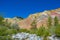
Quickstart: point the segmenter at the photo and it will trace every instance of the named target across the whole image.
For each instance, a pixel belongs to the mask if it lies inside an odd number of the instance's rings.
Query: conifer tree
[[[60,23],[58,23],[58,19],[57,16],[55,16],[54,21],[54,26],[56,26]]]
[[[4,19],[1,15],[0,17],[0,25],[3,25],[3,21]]]
[[[37,28],[36,25],[36,16],[35,18],[31,24],[32,28],[31,26],[31,29],[36,29]]]
[[[48,20],[48,24],[47,22],[48,27],[52,26],[52,19],[49,15]]]

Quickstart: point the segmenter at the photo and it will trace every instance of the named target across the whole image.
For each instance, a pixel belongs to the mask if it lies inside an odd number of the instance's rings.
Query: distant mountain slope
[[[40,12],[40,13],[35,13],[35,14],[32,14],[27,17],[26,19],[20,20],[15,18],[15,19],[13,18],[14,20],[12,21],[12,24],[14,22],[17,23],[20,28],[30,29],[32,27],[31,24],[35,19],[37,23],[36,24],[38,29],[40,26],[44,25],[44,26],[47,26],[47,20],[50,15],[53,19],[56,15],[60,21],[60,8],[54,10],[47,10],[48,11]],[[8,21],[11,21],[10,19]],[[20,18],[18,17],[18,18]],[[35,18],[35,17],[37,17]],[[16,19],[16,20],[15,20]]]
[[[45,27],[47,23],[47,20],[48,16],[51,16],[53,19],[56,15],[60,20],[60,8],[57,8],[59,9],[45,11],[43,12],[38,13],[29,15],[29,17],[23,20],[18,23],[21,28],[26,28],[27,29],[31,28],[31,24],[35,19],[37,22],[37,27],[38,29],[41,25],[42,27],[42,23]],[[35,16],[36,18],[37,19],[34,18]]]

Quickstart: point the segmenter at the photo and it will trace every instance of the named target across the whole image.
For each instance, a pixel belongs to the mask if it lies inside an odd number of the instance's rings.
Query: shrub
[[[56,26],[55,27],[55,32],[56,36],[60,36],[60,24]]]

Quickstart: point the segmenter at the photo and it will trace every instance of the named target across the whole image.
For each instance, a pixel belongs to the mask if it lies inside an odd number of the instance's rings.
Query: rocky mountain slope
[[[17,19],[17,21],[15,17],[15,19],[13,18],[15,20],[10,19],[6,21],[10,22],[9,21],[12,23],[17,23],[20,28],[30,29],[32,27],[31,24],[35,19],[37,27],[38,28],[43,25],[46,26],[47,26],[47,20],[50,15],[53,19],[56,15],[60,21],[60,8],[53,10],[46,10],[46,11],[33,14],[29,15],[26,19],[21,20]]]

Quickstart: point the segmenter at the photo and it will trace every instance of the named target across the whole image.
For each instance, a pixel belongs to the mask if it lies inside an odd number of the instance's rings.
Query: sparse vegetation
[[[48,38],[47,37],[53,34],[57,34],[55,35],[60,37],[60,24],[58,22],[58,18],[56,16],[54,19],[54,26],[52,26],[51,22],[52,24],[52,20],[50,16],[48,19],[48,29],[47,29],[43,26],[41,26],[38,30],[36,26],[36,21],[34,20],[31,25],[32,26],[31,30],[24,29],[20,29],[17,24],[15,24],[11,26],[10,25],[6,23],[7,24],[3,25],[4,23],[3,22],[4,18],[2,17],[0,17],[0,36],[5,36],[3,40],[9,35],[15,34],[19,32],[25,32],[38,35],[39,36],[44,37],[44,39],[42,40],[48,40]],[[10,36],[9,39],[11,38]],[[8,26],[8,27],[7,28],[7,26]],[[52,29],[53,29],[53,30],[52,31]],[[53,33],[52,34],[52,32],[53,32]]]

